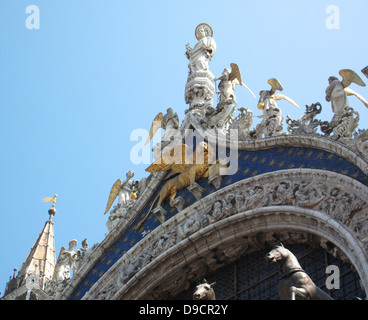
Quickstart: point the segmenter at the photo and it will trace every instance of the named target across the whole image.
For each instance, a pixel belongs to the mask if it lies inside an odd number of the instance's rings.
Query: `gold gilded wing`
[[[157,131],[158,129],[162,127],[163,123],[163,114],[161,111],[154,119],[152,123],[151,128],[149,134],[149,135],[145,144],[146,145],[150,141]]]
[[[268,80],[268,84],[270,84],[272,88],[272,91],[273,93],[277,91],[277,90],[282,92],[283,88],[281,84],[278,79],[274,78],[272,78]]]
[[[66,249],[65,247],[62,247],[60,251],[59,255],[56,262],[53,275],[52,280],[54,280],[56,275],[56,269],[57,271],[56,267],[58,264],[60,257],[62,254]]]
[[[55,193],[54,197],[45,197],[41,200],[44,202],[53,202],[55,205],[57,196]]]
[[[295,106],[300,109],[300,108],[296,103],[295,101],[294,101],[290,98],[282,94],[274,94],[273,97],[275,100],[279,100],[283,99],[287,101]]]
[[[339,71],[340,76],[343,78],[342,83],[343,87],[345,88],[349,86],[352,82],[364,87],[365,85],[365,83],[363,81],[355,71],[348,69],[343,69]]]
[[[344,88],[345,93],[349,96],[354,95],[368,108],[368,102],[363,96],[349,88]]]
[[[146,171],[151,173],[156,172],[168,171],[171,169],[176,173],[180,173],[184,171],[185,167],[193,163],[192,157],[192,153],[189,151],[189,147],[185,144],[181,144],[172,148],[169,152],[165,153],[158,159],[151,164],[146,170]]]
[[[111,189],[108,200],[106,208],[104,214],[106,214],[110,209],[117,196],[119,195],[121,189],[120,187],[122,182],[121,179],[118,179],[114,184]]]
[[[239,82],[234,84],[241,84],[242,82],[241,74],[239,68],[237,64],[233,63],[229,64],[231,65],[232,70],[229,76],[229,80],[232,81],[234,81],[236,78],[238,81]]]
[[[240,84],[241,85],[245,87],[254,97],[256,97],[254,93],[250,90],[250,88],[245,85],[242,81],[240,70],[237,64],[233,63],[229,64],[231,65],[232,70],[229,76],[229,80],[234,82],[233,83],[236,85]]]

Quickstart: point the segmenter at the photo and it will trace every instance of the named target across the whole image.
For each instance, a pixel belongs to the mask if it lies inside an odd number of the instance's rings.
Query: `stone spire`
[[[14,275],[9,281],[6,286],[5,293],[3,299],[16,300],[43,299],[45,298],[45,285],[52,279],[56,263],[55,253],[54,232],[54,222],[51,220],[56,213],[55,202],[48,212],[50,216],[43,228],[17,275],[15,275],[17,270],[14,268]]]

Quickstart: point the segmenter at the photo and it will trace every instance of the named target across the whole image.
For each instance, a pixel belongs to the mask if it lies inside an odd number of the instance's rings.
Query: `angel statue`
[[[156,133],[159,128],[163,128],[165,131],[161,139],[161,143],[156,144],[153,148],[153,156],[154,160],[160,157],[162,152],[166,152],[165,148],[169,145],[176,140],[182,140],[180,135],[179,128],[179,119],[177,113],[174,113],[173,108],[168,108],[165,115],[161,112],[157,114],[152,123],[150,130],[149,135],[145,144],[146,146]]]
[[[117,180],[112,187],[109,196],[107,205],[104,214],[106,214],[110,209],[117,196],[118,198],[118,207],[128,207],[133,204],[136,197],[136,193],[138,181],[131,181],[134,175],[134,170],[129,170],[126,174],[126,178],[124,182],[120,179]]]
[[[165,132],[161,140],[163,141],[162,147],[163,147],[172,141],[177,133],[179,126],[179,119],[177,113],[174,113],[173,108],[168,108],[165,115],[161,112],[157,114],[152,123],[148,138],[145,144],[146,146],[153,137],[159,128],[164,128]]]
[[[273,136],[282,132],[283,121],[284,119],[281,115],[282,113],[280,108],[278,108],[276,101],[283,99],[300,109],[300,107],[290,98],[282,94],[278,94],[274,93],[278,90],[282,92],[283,88],[279,80],[275,78],[270,78],[267,83],[271,85],[271,90],[264,90],[260,91],[260,98],[258,104],[258,109],[263,111],[263,115],[259,117],[263,120],[257,125],[255,130],[251,132],[251,136],[257,138],[262,137],[263,134],[266,137]]]
[[[326,101],[331,102],[332,110],[334,114],[331,122],[326,121],[321,123],[321,131],[328,135],[333,132],[334,138],[338,140],[347,138],[350,139],[358,125],[359,115],[349,104],[347,96],[354,95],[368,108],[368,103],[361,95],[349,88],[348,87],[352,82],[361,86],[365,86],[365,84],[359,76],[353,70],[347,69],[343,69],[338,72],[343,79],[340,81],[336,76],[330,76],[328,80],[329,81],[329,85],[326,90]]]
[[[71,275],[71,270],[73,269],[77,270],[79,262],[82,256],[82,255],[79,249],[76,253],[72,250],[78,245],[77,240],[72,239],[69,243],[69,247],[67,251],[64,246],[61,249],[57,260],[54,272],[53,279],[56,282],[58,282],[70,279]]]
[[[340,82],[337,77],[332,76],[328,78],[329,84],[326,90],[326,101],[331,102],[332,107],[332,111],[336,114],[340,114],[344,112],[349,105],[347,98],[348,95],[355,95],[368,109],[368,102],[359,94],[348,87],[351,83],[355,83],[359,85],[364,87],[366,85],[359,76],[352,70],[348,69],[344,69],[339,71],[340,76],[344,79]]]
[[[215,81],[220,80],[218,87],[220,91],[220,96],[219,98],[220,102],[219,103],[221,107],[224,104],[230,104],[234,103],[237,104],[236,99],[234,93],[235,85],[242,85],[255,97],[254,93],[243,83],[240,71],[238,65],[234,63],[230,63],[232,69],[231,71],[227,68],[225,68],[221,76],[215,79]]]

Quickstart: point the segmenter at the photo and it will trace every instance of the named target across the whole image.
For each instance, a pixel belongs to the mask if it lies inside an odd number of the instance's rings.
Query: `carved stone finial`
[[[56,210],[55,205],[54,203],[52,206],[48,211],[48,212],[50,216],[49,220],[52,221],[53,216],[57,215],[56,214]]]

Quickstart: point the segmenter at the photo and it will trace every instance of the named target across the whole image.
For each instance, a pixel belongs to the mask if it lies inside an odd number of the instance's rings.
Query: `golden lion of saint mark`
[[[190,152],[188,145],[182,144],[177,146],[150,165],[146,170],[147,171],[152,173],[173,170],[166,179],[171,179],[166,182],[154,200],[147,214],[134,229],[137,231],[148,217],[154,205],[157,201],[156,207],[160,206],[165,199],[169,199],[171,207],[173,204],[173,200],[175,199],[177,192],[191,185],[196,181],[203,177],[208,177],[210,167],[219,163],[219,160],[216,161],[216,149],[206,142],[200,142],[196,148],[195,152]],[[173,178],[170,177],[176,174],[179,174]]]

